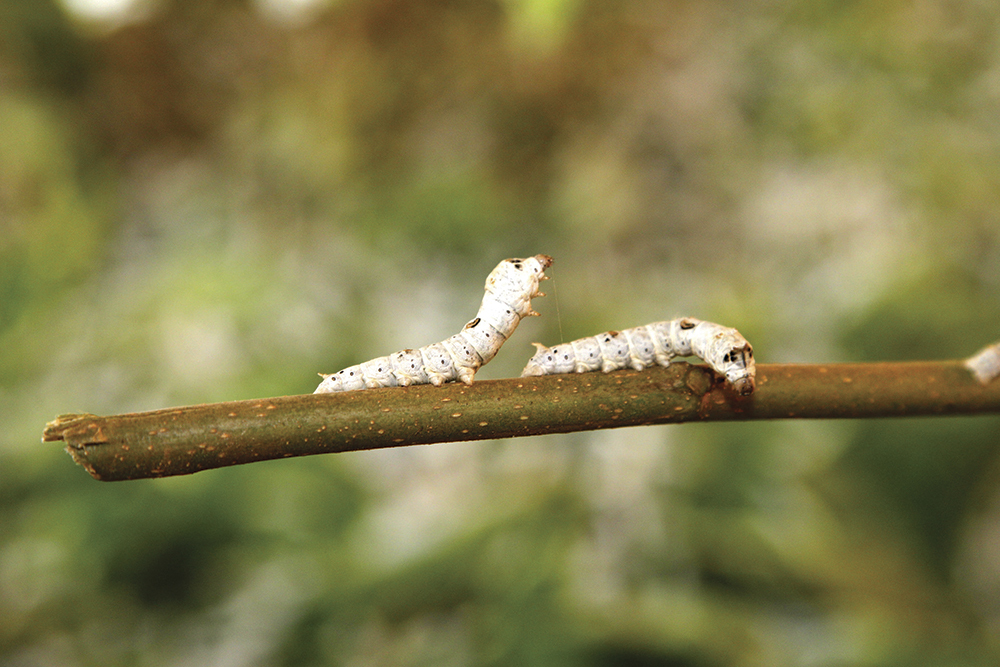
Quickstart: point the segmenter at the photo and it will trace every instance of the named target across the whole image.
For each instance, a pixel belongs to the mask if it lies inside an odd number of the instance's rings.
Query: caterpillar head
[[[487,294],[484,300],[492,298],[513,308],[519,317],[529,316],[535,314],[531,307],[531,299],[543,295],[538,288],[540,280],[546,279],[544,272],[552,263],[552,258],[546,255],[537,255],[532,257],[507,259],[500,262],[488,276],[485,287]]]
[[[491,273],[487,279],[487,289],[495,288],[507,286],[516,289],[528,288],[532,292],[537,291],[538,281],[547,279],[543,272],[552,265],[553,259],[549,256],[540,254],[526,258],[511,258],[503,260]]]
[[[537,255],[524,259],[512,259],[504,260],[514,265],[514,268],[520,271],[528,271],[537,275],[539,280],[547,280],[545,273],[545,269],[549,268],[552,264],[552,258],[547,255]]]
[[[749,343],[740,346],[734,347],[723,356],[723,365],[727,379],[740,396],[747,396],[753,393],[755,389],[755,364],[752,347]]]

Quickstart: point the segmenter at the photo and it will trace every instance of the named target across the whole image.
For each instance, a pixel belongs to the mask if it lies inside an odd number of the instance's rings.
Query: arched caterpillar
[[[755,365],[751,344],[735,329],[692,318],[681,318],[619,331],[611,331],[548,348],[536,342],[537,353],[528,361],[521,377],[601,370],[607,372],[631,367],[636,370],[642,370],[656,363],[667,367],[675,356],[697,356],[726,378],[740,395],[749,395],[755,390]]]
[[[333,374],[319,374],[324,378],[314,393],[329,393],[379,387],[404,386],[429,383],[437,386],[456,379],[470,385],[477,370],[491,360],[514,331],[522,318],[539,314],[531,309],[531,298],[545,295],[539,291],[539,281],[546,279],[543,271],[553,263],[552,257],[540,254],[529,258],[503,260],[489,275],[485,284],[485,295],[476,317],[465,325],[460,332],[443,341],[415,349],[407,349],[350,367]]]

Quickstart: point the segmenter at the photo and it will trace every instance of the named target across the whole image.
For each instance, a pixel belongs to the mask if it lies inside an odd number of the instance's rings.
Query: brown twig
[[[809,365],[758,365],[757,391],[746,399],[735,395],[710,369],[681,362],[666,368],[474,382],[471,387],[460,384],[379,389],[323,395],[304,395],[201,405],[114,416],[62,415],[45,427],[42,441],[64,441],[68,452],[97,479],[111,481],[187,474],[207,469],[294,456],[468,440],[494,439],[674,422],[803,418],[849,418],[1000,413],[1000,380],[983,386],[960,361],[924,362]]]

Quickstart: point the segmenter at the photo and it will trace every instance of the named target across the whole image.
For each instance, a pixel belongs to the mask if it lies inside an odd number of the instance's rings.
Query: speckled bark
[[[294,456],[468,440],[492,439],[676,422],[802,418],[849,418],[1000,413],[1000,381],[982,386],[959,361],[809,365],[758,365],[757,391],[749,397],[736,396],[709,368],[680,363],[638,371],[560,375],[435,386],[422,385],[320,395],[304,395],[202,405],[115,416],[63,415],[46,426],[43,441],[64,441],[68,452],[97,479],[109,481],[180,475],[219,467]]]

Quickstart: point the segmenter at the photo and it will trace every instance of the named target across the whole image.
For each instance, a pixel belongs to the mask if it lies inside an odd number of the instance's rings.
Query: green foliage
[[[998,11],[987,2],[733,4],[509,0],[494,2],[317,2],[295,22],[274,21],[255,3],[156,3],[117,26],[88,25],[49,2],[0,4],[0,662],[14,664],[194,664],[987,665],[997,661],[997,424],[995,418],[657,427],[500,443],[464,444],[273,462],[154,482],[98,484],[38,437],[46,420],[65,412],[110,413],[313,390],[314,374],[449,335],[475,312],[486,271],[502,257],[543,252],[556,257],[538,319],[525,322],[487,372],[518,374],[535,339],[548,343],[687,314],[739,327],[767,362],[963,357],[996,340],[1000,298],[1000,229],[996,215],[1000,135],[995,121]]]

